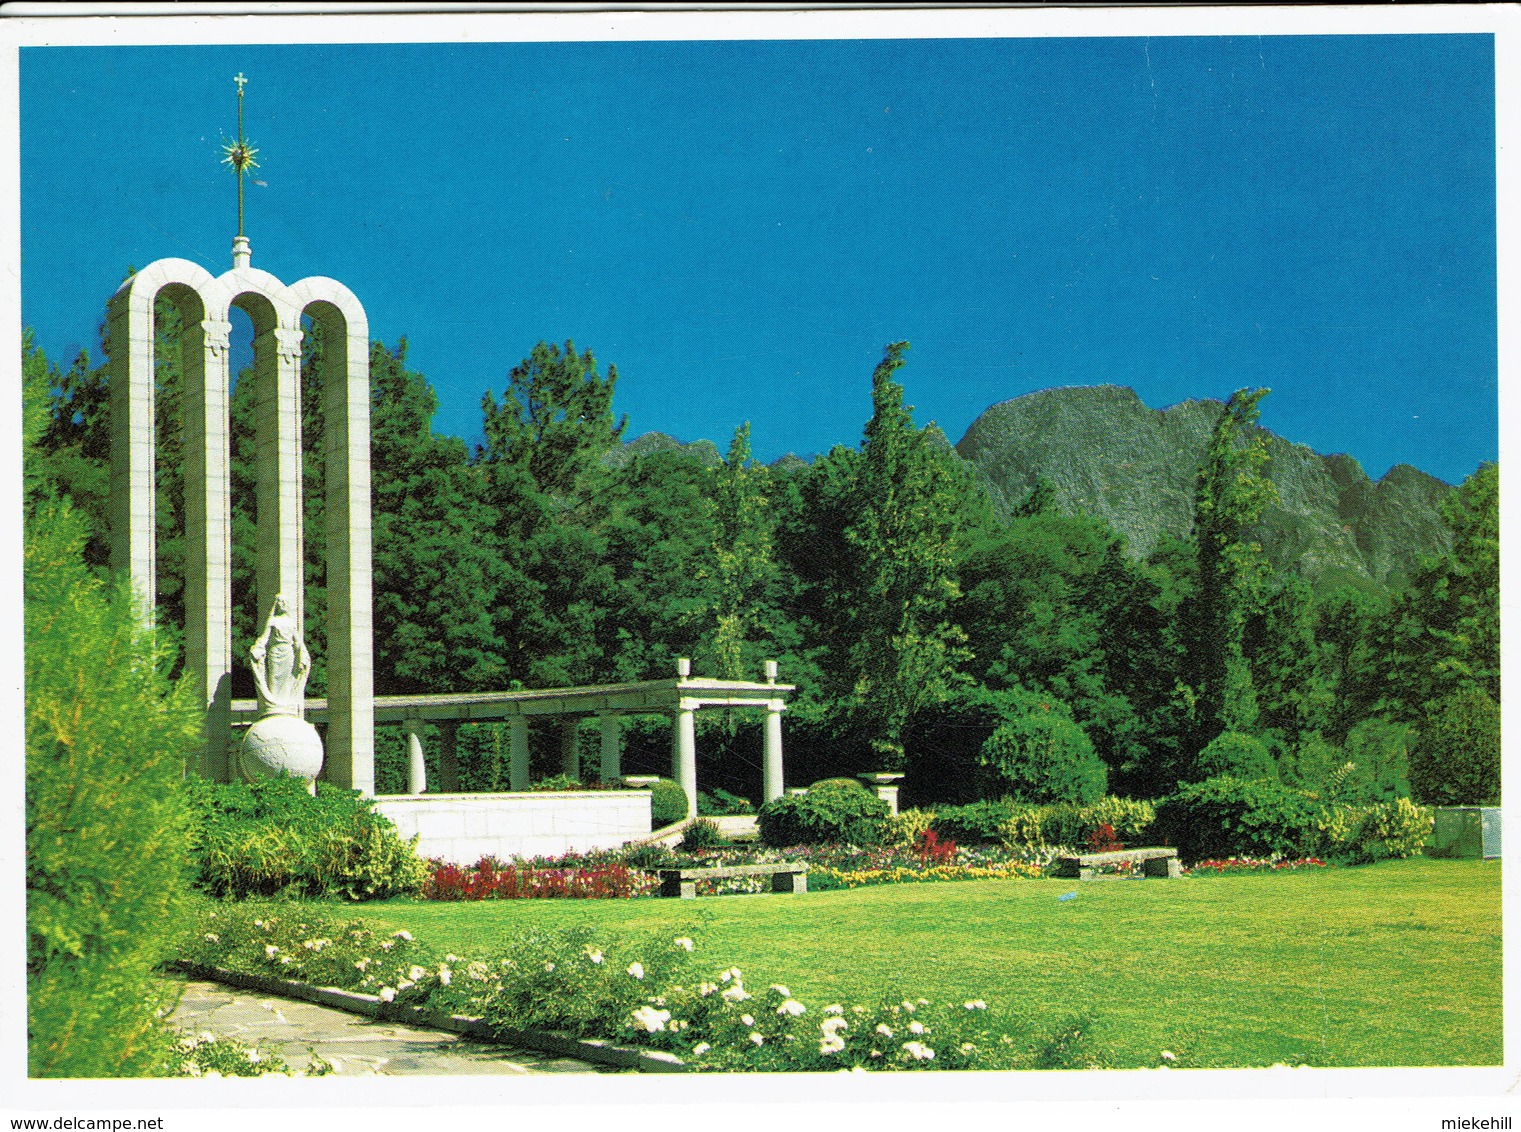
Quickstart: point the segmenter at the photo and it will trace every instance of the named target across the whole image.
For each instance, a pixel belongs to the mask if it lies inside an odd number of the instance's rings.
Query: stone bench
[[[770,876],[772,880],[772,891],[779,893],[805,893],[807,889],[806,877],[808,866],[803,863],[781,863],[702,868],[659,869],[658,874],[661,881],[660,897],[696,898],[696,880],[757,876]]]
[[[1092,880],[1098,867],[1125,862],[1142,862],[1144,876],[1149,877],[1175,878],[1181,876],[1181,866],[1176,848],[1142,848],[1057,858],[1056,877],[1084,880]]]

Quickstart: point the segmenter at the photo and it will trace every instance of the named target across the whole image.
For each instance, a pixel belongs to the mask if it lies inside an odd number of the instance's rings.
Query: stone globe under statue
[[[241,775],[250,780],[284,773],[313,782],[323,767],[324,750],[316,728],[303,718],[304,692],[311,665],[310,657],[283,594],[276,597],[262,632],[248,653],[258,695],[259,717],[245,732],[240,746],[238,764]]]

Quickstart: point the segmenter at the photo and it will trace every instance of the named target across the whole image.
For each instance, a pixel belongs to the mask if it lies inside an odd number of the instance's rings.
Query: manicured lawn
[[[1500,867],[1497,862],[1419,860],[1323,871],[1168,881],[1000,881],[894,885],[801,895],[672,900],[517,900],[470,903],[386,902],[355,910],[368,921],[410,931],[439,950],[481,955],[526,926],[589,923],[609,935],[649,931],[693,935],[713,971],[738,964],[751,987],[782,981],[807,1003],[866,1001],[886,992],[942,1000],[983,999],[1013,1026],[1049,1026],[1075,1013],[1091,1016],[1094,1032],[1115,1066],[1154,1066],[1162,1049],[1178,1053],[1181,1065],[1258,1066],[1297,1060],[1318,1066],[1488,1065],[1502,1062]]]

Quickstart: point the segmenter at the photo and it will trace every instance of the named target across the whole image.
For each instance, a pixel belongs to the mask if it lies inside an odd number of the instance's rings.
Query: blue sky
[[[1152,407],[1269,384],[1262,423],[1318,450],[1351,452],[1374,477],[1404,461],[1455,483],[1497,452],[1493,42],[1489,35],[88,48],[21,49],[23,320],[59,361],[97,344],[104,302],[129,266],[178,255],[224,271],[235,226],[235,185],[219,147],[236,129],[235,73],[247,74],[247,134],[261,152],[247,204],[254,263],[289,281],[318,273],[344,280],[366,305],[374,338],[410,341],[409,357],[440,393],[436,430],[478,439],[481,399],[539,339],[571,339],[620,369],[617,403],[633,435],[652,430],[725,443],[745,419],[761,459],[857,443],[869,406],[869,374],[888,341],[913,342],[902,378],[920,421],[937,420],[954,441],[988,405],[1051,385],[1128,384]]]

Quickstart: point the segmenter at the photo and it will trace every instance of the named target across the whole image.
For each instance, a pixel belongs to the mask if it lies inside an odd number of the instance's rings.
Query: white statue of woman
[[[246,779],[283,773],[313,781],[320,772],[323,762],[322,744],[316,729],[302,718],[305,688],[312,662],[284,596],[276,596],[261,635],[248,652],[258,695],[260,717],[246,730],[240,747],[239,768]]]
[[[311,665],[310,657],[293,616],[283,595],[277,595],[260,636],[250,649],[250,663],[256,686],[261,717],[269,715],[301,715],[305,688]]]

